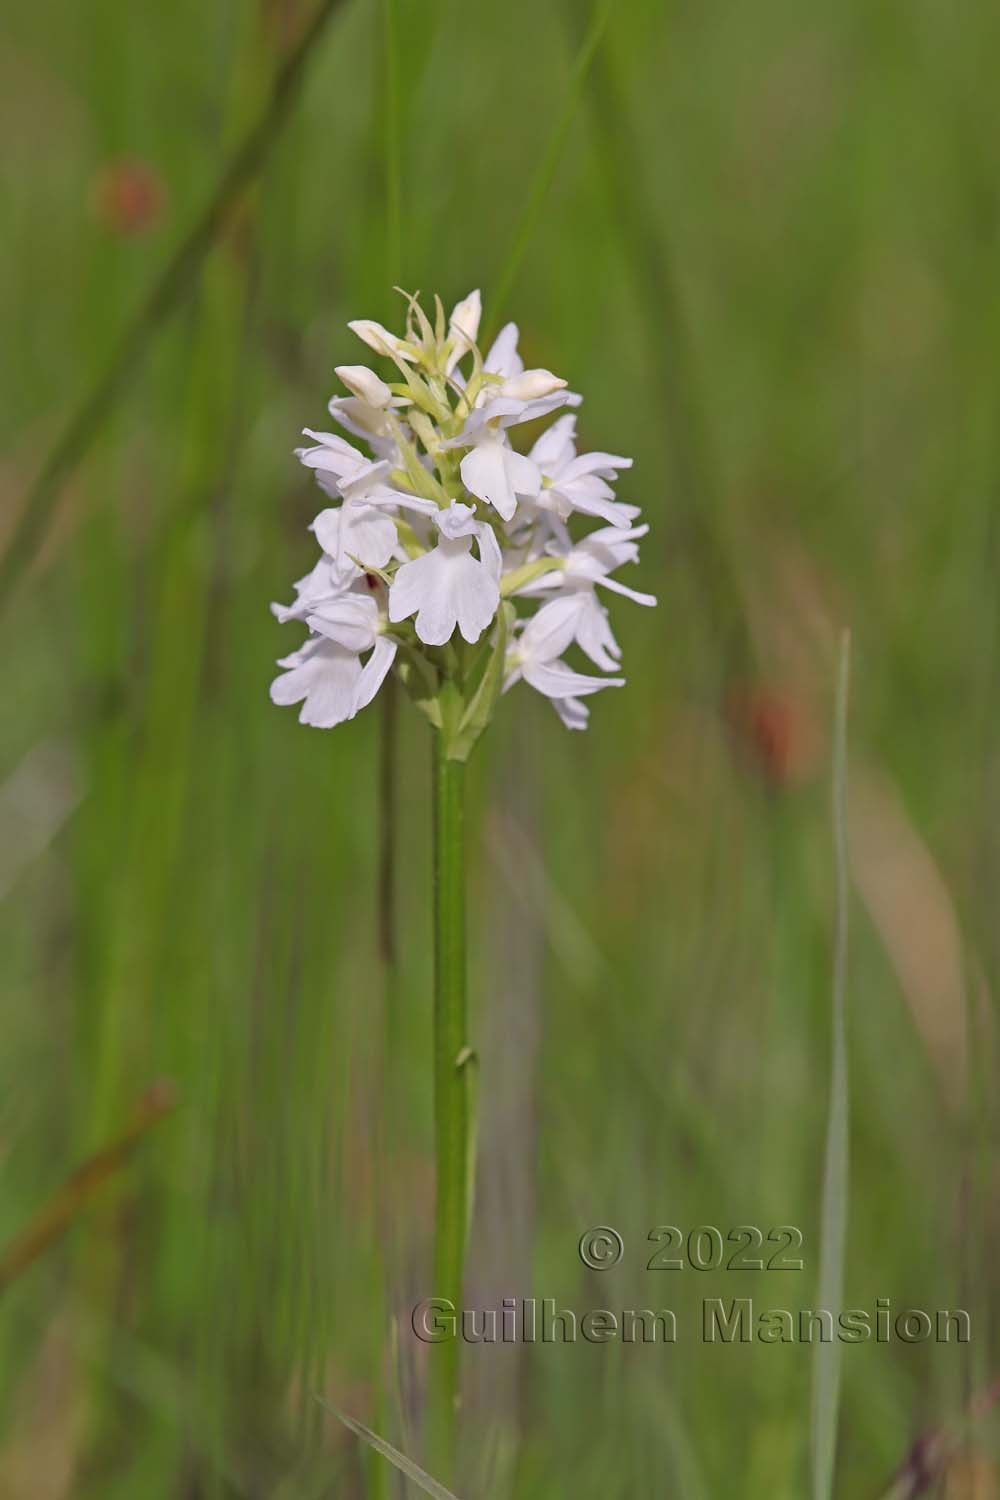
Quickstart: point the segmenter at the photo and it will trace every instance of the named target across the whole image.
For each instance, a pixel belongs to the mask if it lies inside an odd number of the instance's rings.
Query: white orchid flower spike
[[[347,436],[306,428],[309,444],[295,451],[329,501],[310,524],[321,556],[296,586],[292,604],[271,606],[279,621],[300,621],[311,633],[303,646],[282,660],[270,693],[277,704],[301,704],[301,722],[325,728],[347,721],[370,702],[392,671],[445,739],[447,757],[464,761],[495,711],[498,695],[522,681],[550,700],[568,728],[583,729],[589,716],[585,699],[604,688],[622,686],[621,653],[600,590],[648,607],[657,601],[615,575],[638,562],[640,540],[647,533],[636,506],[615,496],[615,487],[632,460],[609,451],[580,451],[575,410],[581,399],[550,369],[524,367],[516,324],[505,324],[483,356],[477,344],[482,318],[482,295],[475,289],[446,312],[438,298],[430,315],[410,296],[402,334],[367,319],[349,325],[383,366],[342,364],[336,372],[346,394],[332,397],[329,412]],[[518,429],[559,413],[526,451]],[[571,653],[597,671],[578,671]]]

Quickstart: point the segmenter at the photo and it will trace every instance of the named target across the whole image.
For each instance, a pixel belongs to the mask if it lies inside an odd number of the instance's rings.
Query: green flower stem
[[[502,576],[500,585],[502,597],[506,598],[529,582],[547,573],[564,567],[566,561],[561,558],[543,558],[524,565]]]
[[[467,1210],[468,1107],[466,1005],[464,801],[464,764],[447,756],[446,735],[434,733],[434,903],[435,939],[434,1089],[436,1192],[433,1296],[448,1299],[461,1310]],[[437,1475],[448,1484],[454,1468],[460,1343],[453,1339],[431,1348],[429,1407],[430,1450]]]

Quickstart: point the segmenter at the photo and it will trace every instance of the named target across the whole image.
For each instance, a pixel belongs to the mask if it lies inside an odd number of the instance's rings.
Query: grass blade
[[[823,1182],[818,1306],[837,1309],[842,1303],[849,1172],[849,1086],[846,1032],[846,981],[849,893],[849,860],[847,836],[847,718],[850,658],[850,634],[846,631],[841,635],[836,702],[832,803],[836,880],[836,895],[832,1005],[832,1045],[830,1094]],[[833,1490],[841,1369],[840,1343],[836,1340],[814,1346],[811,1435],[813,1500],[830,1500]]]
[[[262,110],[225,164],[209,200],[152,285],[142,305],[123,332],[107,364],[75,410],[48,455],[28,493],[0,563],[0,602],[5,601],[35,556],[64,485],[86,455],[155,334],[194,279],[239,198],[260,171],[298,95],[307,64],[326,27],[345,0],[321,0],[304,30],[280,67]]]
[[[588,29],[573,66],[567,98],[536,172],[512,242],[504,268],[490,302],[492,329],[499,326],[500,314],[511,290],[553,178],[580,99],[582,88],[595,55],[603,37],[612,9],[611,0],[597,0]]]
[[[348,1429],[391,1463],[406,1477],[411,1480],[425,1493],[437,1500],[457,1500],[456,1496],[428,1474],[404,1454],[359,1422],[321,1398],[317,1398],[322,1406],[336,1416]]]
[[[173,1109],[175,1102],[173,1087],[164,1081],[152,1087],[144,1096],[127,1128],[106,1146],[94,1154],[70,1175],[24,1229],[0,1254],[0,1293],[40,1258],[48,1248],[70,1230],[107,1180],[127,1164],[135,1148],[153,1126]]]

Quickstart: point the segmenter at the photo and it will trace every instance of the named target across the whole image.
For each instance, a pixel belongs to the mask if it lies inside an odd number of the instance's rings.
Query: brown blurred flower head
[[[753,683],[733,689],[728,701],[728,720],[739,749],[772,787],[779,788],[801,785],[815,774],[822,757],[821,735],[811,705],[799,694],[778,684]]]
[[[152,164],[139,158],[124,158],[106,163],[95,173],[91,186],[91,205],[94,216],[99,225],[113,235],[125,237],[137,236],[155,228],[162,220],[166,209],[167,197],[162,179]]]

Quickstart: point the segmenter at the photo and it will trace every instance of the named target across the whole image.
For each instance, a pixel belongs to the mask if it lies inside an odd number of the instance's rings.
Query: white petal
[[[370,320],[355,320],[348,323],[349,329],[378,354],[388,357],[395,357],[411,362],[415,360],[417,356],[404,341],[384,328],[380,323]]]
[[[378,607],[374,598],[369,595],[354,594],[319,605],[308,617],[307,622],[311,629],[351,651],[361,653],[371,649],[375,642],[375,634],[378,615]]]
[[[488,399],[473,415],[477,423],[489,422],[507,427],[545,416],[563,405],[579,405],[581,398],[566,390],[558,390],[550,394],[531,400],[499,394]]]
[[[519,332],[516,324],[509,322],[501,330],[487,354],[484,361],[484,369],[490,373],[500,375],[506,378],[510,378],[521,373],[525,367],[517,351]]]
[[[537,662],[525,660],[523,664],[524,679],[538,691],[551,698],[573,697],[591,694],[607,687],[621,687],[626,679],[609,677],[599,678],[575,672],[562,661]]]
[[[533,401],[550,396],[566,387],[568,382],[545,369],[532,369],[520,373],[505,380],[500,389],[500,397],[520,401]]]
[[[333,558],[324,553],[312,570],[294,584],[297,597],[294,604],[288,607],[273,602],[270,610],[281,623],[291,619],[303,619],[318,603],[340,597],[347,591],[348,583],[339,575]]]
[[[383,487],[391,469],[389,462],[384,460],[377,460],[366,463],[354,473],[341,479],[338,488],[345,499],[360,500]]]
[[[354,579],[363,568],[382,569],[394,554],[398,538],[395,521],[372,506],[346,502],[339,508],[329,508],[320,513],[313,522],[313,529],[324,551],[331,555],[336,570],[341,578]]]
[[[328,405],[331,416],[348,431],[367,442],[379,458],[388,460],[392,467],[399,467],[399,451],[390,416],[385,410],[377,409],[354,397],[333,397]]]
[[[607,576],[596,579],[596,583],[637,603],[649,607],[654,607],[657,603],[656,596],[634,590]]]
[[[339,548],[342,508],[326,508],[315,517],[311,527],[321,547],[335,562]]]
[[[450,317],[450,324],[453,332],[457,331],[461,336],[474,343],[478,336],[482,310],[481,290],[477,288],[472,291],[454,307]]]
[[[447,510],[438,510],[434,516],[434,522],[439,531],[445,536],[451,539],[476,535],[481,524],[477,521],[475,508],[460,502],[453,502]]]
[[[310,637],[296,650],[277,660],[277,665],[286,669],[297,668],[309,660],[311,656],[319,650],[321,643],[318,638]]]
[[[477,527],[477,535],[481,560],[489,575],[499,584],[503,566],[503,557],[498,540],[491,527],[485,523],[480,523]]]
[[[520,659],[515,649],[510,649],[505,662],[505,676],[502,691],[505,693],[518,682],[520,681],[523,675],[521,668]]]
[[[371,505],[394,505],[400,509],[407,510],[422,516],[435,516],[439,510],[436,503],[404,492],[386,490],[374,494],[368,498]]]
[[[425,601],[437,594],[440,599],[444,594],[441,576],[441,559],[438,548],[402,565],[393,577],[389,590],[388,615],[390,622],[397,623],[412,616],[424,606]],[[450,635],[450,629],[440,643]],[[468,544],[471,551],[471,540]]]
[[[360,574],[360,567],[349,557],[349,551],[357,555],[355,547],[348,547],[347,507],[342,505],[336,508],[327,508],[313,520],[312,529],[325,553],[330,554],[332,575],[338,580],[342,591],[349,587]]]
[[[504,463],[509,485],[518,497],[533,498],[539,494],[541,487],[541,474],[537,466],[530,458],[511,449],[504,449]]]
[[[300,653],[300,662],[271,683],[271,700],[283,707],[303,700],[300,722],[316,727],[329,728],[352,717],[355,711],[355,696],[362,669],[357,655],[329,641],[322,640]]]
[[[520,638],[520,649],[526,661],[541,662],[552,660],[562,655],[575,638],[582,605],[580,595],[573,594],[555,599],[542,606],[529,620]]]
[[[566,413],[560,417],[537,439],[530,452],[530,456],[546,476],[552,478],[575,457],[575,439],[576,417],[574,413]]]
[[[580,608],[576,631],[576,640],[587,656],[602,670],[612,672],[618,668],[621,656],[621,650],[612,632],[607,611],[596,598],[593,592],[587,590],[582,596],[583,602]]]
[[[369,704],[376,695],[391,667],[397,652],[396,643],[384,636],[376,638],[374,648],[362,671],[357,687],[355,699],[355,712],[358,712]]]
[[[451,593],[460,634],[469,643],[474,645],[495,617],[500,601],[499,585],[484,566],[467,557],[460,566],[452,568]],[[416,633],[420,634],[418,617]]]
[[[322,660],[322,669],[318,665],[299,716],[300,722],[313,727],[328,728],[353,718],[355,710],[355,696],[362,671],[357,655],[331,645],[331,655]]]
[[[573,730],[586,730],[589,718],[589,710],[587,705],[572,697],[550,699],[555,710],[566,728]]]
[[[335,372],[342,383],[352,394],[372,407],[377,409],[386,408],[392,399],[392,392],[389,386],[367,367],[361,365],[337,366]]]
[[[293,585],[301,599],[319,599],[328,596],[336,590],[334,559],[325,552],[311,571]]]
[[[295,454],[306,467],[331,473],[339,478],[354,474],[368,466],[369,460],[358,450],[337,435],[305,428],[304,435],[317,439],[314,446],[296,449]]]
[[[568,508],[582,514],[600,517],[616,528],[627,529],[637,513],[637,508],[615,500],[613,493],[606,481],[594,474],[587,474],[574,479],[567,479],[564,473],[547,493],[563,498]]]
[[[398,539],[395,522],[391,517],[371,506],[350,504],[343,507],[343,522],[340,534],[342,553],[346,562],[355,557],[362,566],[377,569],[384,568],[393,555]]]
[[[465,455],[460,466],[462,481],[471,494],[492,505],[505,520],[510,520],[514,515],[517,503],[515,493],[510,483],[505,462],[505,449],[499,440],[491,438],[480,443]]]
[[[596,451],[578,455],[572,461],[565,477],[572,479],[584,474],[597,474],[605,478],[617,478],[618,471],[631,468],[633,464],[632,458]]]
[[[481,293],[477,288],[456,305],[451,314],[449,322],[450,332],[454,345],[446,365],[446,373],[450,374],[454,367],[474,345],[478,335],[482,309]]]
[[[601,528],[591,533],[586,537],[581,545],[586,547],[595,546],[608,546],[618,550],[623,543],[637,541],[649,533],[649,524],[643,524],[628,529],[624,534],[619,530],[613,527]]]
[[[457,625],[466,641],[475,642],[494,616],[499,605],[499,585],[486,566],[472,557],[470,537],[453,541],[445,539],[431,552],[402,566],[395,575],[389,593],[389,620],[395,623],[416,613],[415,629],[419,639],[428,645],[441,645],[450,639]]]

